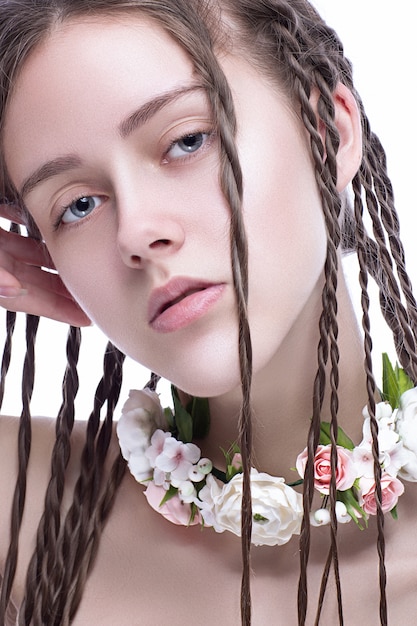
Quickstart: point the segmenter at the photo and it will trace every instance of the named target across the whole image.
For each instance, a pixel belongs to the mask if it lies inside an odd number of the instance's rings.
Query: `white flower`
[[[374,463],[372,451],[371,447],[367,444],[361,443],[362,444],[356,447],[352,451],[354,463],[357,470],[359,476],[374,477]]]
[[[156,468],[156,459],[162,454],[164,447],[166,439],[170,438],[171,434],[162,430],[158,429],[153,434],[150,440],[150,444],[147,448],[145,454],[152,468]]]
[[[398,476],[403,479],[413,482],[417,482],[417,455],[413,452],[404,447],[403,452],[405,457],[402,464],[401,468],[398,473]]]
[[[414,388],[407,391],[401,396],[400,405],[396,419],[396,429],[400,436],[406,449],[417,455],[417,388]],[[411,479],[416,481],[416,478]]]
[[[133,390],[129,391],[129,397],[123,407],[121,416],[117,423],[117,434],[122,455],[127,460],[130,471],[139,482],[145,481],[152,475],[151,466],[145,455],[145,451],[149,445],[150,438],[159,425],[165,428],[166,422],[158,396],[155,392],[146,389],[141,391]]]
[[[176,481],[188,481],[189,473],[193,465],[200,459],[201,453],[199,447],[191,443],[184,443],[169,435],[165,440],[162,451],[155,459],[155,467],[165,472],[170,474],[171,482]]]
[[[375,417],[377,421],[384,420],[388,421],[392,420],[393,416],[393,411],[391,405],[387,402],[381,402],[376,404],[375,409]],[[365,419],[370,417],[369,414],[368,408],[369,407],[365,406],[362,413]]]
[[[381,402],[376,405],[375,410],[375,416],[378,423],[378,433],[379,461],[383,469],[391,476],[396,477],[403,465],[407,462],[408,456],[404,448],[399,434],[396,429],[397,410],[393,411],[388,402]],[[369,414],[366,406],[363,411],[364,418],[363,431],[363,440],[353,451],[353,457],[359,476],[371,479],[374,475],[374,462],[372,452],[372,438]]]
[[[396,444],[399,440],[399,435],[394,429],[394,422],[386,419],[380,419],[378,422],[378,439],[379,449],[381,453],[390,451]],[[369,417],[364,420],[363,429],[363,439],[360,445],[363,446],[368,446],[370,450],[372,447],[372,437],[370,423],[370,419]]]
[[[277,478],[264,473],[260,473],[252,467],[251,474],[251,483],[253,518],[252,543],[256,545],[282,545],[289,541],[293,534],[299,534],[302,516],[302,496],[293,489],[286,485],[283,478]],[[239,473],[233,477],[231,481],[221,487],[212,476],[208,475],[206,486],[199,492],[199,499],[194,500],[201,510],[201,514],[206,525],[212,525],[217,532],[229,531],[240,537],[241,533],[241,506],[243,479],[243,474]]]

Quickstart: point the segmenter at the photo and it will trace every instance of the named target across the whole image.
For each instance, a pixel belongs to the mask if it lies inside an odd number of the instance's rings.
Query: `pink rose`
[[[319,445],[316,452],[314,463],[314,467],[315,487],[320,493],[328,495],[330,490],[331,472],[331,445]],[[340,491],[344,491],[352,487],[354,482],[357,477],[357,472],[353,460],[352,452],[338,445],[337,450],[338,459],[336,475],[336,489]],[[307,447],[297,458],[296,468],[300,476],[303,478],[307,461]]]
[[[398,499],[404,492],[404,485],[396,478],[384,472],[381,477],[382,501],[382,510],[384,513],[390,511],[396,506]],[[368,515],[376,515],[377,510],[375,496],[375,480],[362,477],[359,482],[360,491],[359,496],[359,504]]]
[[[184,504],[177,495],[173,497],[160,507],[160,504],[166,493],[165,488],[157,486],[151,481],[144,493],[151,507],[172,523],[185,526],[194,525],[201,523],[201,517],[199,511],[191,522],[191,508],[190,504]]]

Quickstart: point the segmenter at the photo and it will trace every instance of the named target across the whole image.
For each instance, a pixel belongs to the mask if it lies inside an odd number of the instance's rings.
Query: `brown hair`
[[[327,232],[327,244],[317,356],[317,372],[314,383],[313,416],[308,436],[308,459],[304,483],[304,519],[300,539],[300,576],[298,600],[299,625],[305,623],[307,608],[307,569],[310,545],[309,517],[314,490],[313,459],[318,442],[325,386],[331,386],[332,481],[330,494],[331,508],[331,547],[323,576],[317,616],[318,622],[331,564],[335,572],[340,624],[343,619],[338,565],[335,474],[339,373],[337,302],[338,249],[345,245],[358,251],[362,299],[365,358],[364,367],[372,428],[375,465],[381,600],[380,623],[387,624],[385,590],[384,541],[379,459],[375,413],[375,384],[372,369],[369,311],[368,276],[375,278],[380,290],[381,310],[394,336],[400,363],[413,380],[417,382],[416,332],[416,305],[405,268],[404,256],[383,147],[371,130],[360,99],[353,86],[351,66],[334,31],[327,26],[306,0],[162,0],[0,0],[0,133],[11,89],[26,58],[58,22],[86,15],[110,15],[117,11],[135,11],[158,22],[188,53],[206,89],[220,137],[220,183],[231,212],[231,255],[239,321],[239,356],[243,399],[239,425],[240,444],[243,458],[244,488],[242,507],[242,543],[243,565],[241,610],[243,624],[250,624],[250,544],[252,520],[249,475],[251,463],[251,345],[247,314],[247,244],[241,215],[242,177],[234,140],[236,125],[232,97],[214,52],[232,41],[260,71],[284,88],[293,102],[308,133]],[[105,356],[103,378],[98,387],[94,409],[90,418],[81,468],[73,503],[63,524],[59,517],[74,414],[73,403],[77,388],[76,366],[80,332],[71,328],[68,343],[68,366],[64,382],[64,398],[57,422],[57,439],[52,458],[51,479],[46,496],[45,509],[38,531],[37,546],[29,566],[24,603],[20,610],[20,624],[68,624],[79,606],[86,576],[96,553],[99,537],[124,471],[124,461],[116,461],[107,485],[103,479],[103,466],[109,443],[112,414],[120,388],[123,355],[110,346]],[[342,200],[336,188],[339,137],[334,118],[333,93],[339,80],[352,91],[360,108],[363,136],[363,160],[353,182],[354,208],[342,210]],[[30,448],[30,398],[33,381],[33,349],[37,320],[28,316],[28,353],[24,373],[24,405],[19,436],[19,472],[12,512],[12,535],[4,574],[0,610],[0,622],[4,621],[16,568],[18,536],[24,506],[26,471]],[[2,196],[10,202],[20,203],[0,154]],[[7,342],[1,375],[7,372],[13,316],[9,316]],[[373,237],[366,232],[362,219],[365,205],[371,218]],[[314,87],[319,93],[316,113],[309,98]],[[100,429],[100,410],[107,401],[107,415]],[[326,132],[324,146],[318,127],[317,115]]]

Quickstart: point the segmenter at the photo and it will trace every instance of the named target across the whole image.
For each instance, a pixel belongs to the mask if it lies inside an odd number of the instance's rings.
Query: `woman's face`
[[[71,23],[57,29],[24,65],[9,105],[4,134],[5,157],[9,172],[37,223],[63,281],[93,321],[127,354],[195,395],[217,395],[235,387],[239,381],[236,316],[229,247],[229,210],[219,187],[218,145],[207,100],[187,55],[158,26],[129,18]],[[237,142],[244,178],[244,216],[249,242],[249,312],[256,372],[265,367],[291,332],[300,313],[317,302],[325,251],[325,236],[320,204],[305,135],[285,99],[242,59],[226,55],[220,60],[234,96],[238,122]]]

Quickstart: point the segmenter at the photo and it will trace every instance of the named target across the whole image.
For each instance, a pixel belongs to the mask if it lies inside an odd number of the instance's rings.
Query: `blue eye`
[[[65,210],[61,218],[61,223],[70,223],[78,221],[86,217],[95,209],[101,204],[102,200],[99,196],[84,196],[74,200]]]
[[[169,157],[174,159],[183,157],[189,154],[195,153],[204,145],[206,141],[209,136],[209,133],[198,132],[189,134],[188,134],[173,142],[168,152]]]

